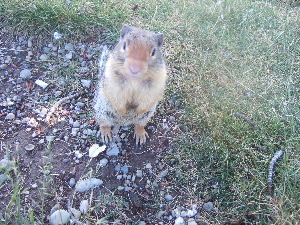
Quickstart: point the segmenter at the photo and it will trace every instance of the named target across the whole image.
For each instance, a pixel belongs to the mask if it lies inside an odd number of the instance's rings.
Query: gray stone
[[[78,210],[74,208],[70,208],[69,211],[71,215],[71,219],[75,219],[76,220],[80,218],[81,214],[82,213]]]
[[[76,182],[74,178],[71,178],[69,181],[69,185],[70,187],[74,187]]]
[[[75,185],[75,190],[79,192],[85,192],[89,190],[97,187],[103,184],[103,181],[99,179],[95,178],[91,178],[83,180],[77,182],[76,187]]]
[[[7,64],[1,64],[0,67],[1,71],[2,70],[7,68]]]
[[[73,122],[73,128],[79,128],[80,127],[80,123],[78,121],[74,121],[76,122]]]
[[[197,225],[197,221],[196,223],[195,219],[191,218],[187,221],[188,223],[188,225]]]
[[[72,136],[75,136],[73,137],[77,136],[78,132],[79,132],[79,128],[72,128],[71,132]]]
[[[213,206],[214,207],[212,202],[208,202],[203,204],[203,209],[208,212],[211,212],[213,210]]]
[[[143,171],[141,170],[137,170],[136,173],[136,177],[137,177],[141,178],[143,175]]]
[[[58,210],[56,210],[50,217],[50,224],[53,225],[59,225],[66,224],[68,223],[70,219],[70,215],[67,211],[60,209]]]
[[[100,160],[99,164],[103,167],[107,165],[108,163],[108,159],[104,158]]]
[[[28,39],[27,43],[27,47],[30,48],[32,48],[32,44],[33,46],[32,41],[31,39]]]
[[[87,80],[83,79],[81,81],[83,87],[88,88],[92,87],[91,86],[91,80]]]
[[[121,167],[120,170],[122,172],[125,174],[127,174],[129,170],[128,166],[125,165]]]
[[[31,144],[29,144],[24,147],[26,151],[32,151],[35,147],[35,145]]]
[[[43,54],[38,58],[43,61],[48,60],[48,55],[47,54]]]
[[[170,201],[172,201],[174,199],[172,195],[168,194],[166,195],[165,196],[165,200]]]
[[[107,150],[106,154],[109,156],[117,156],[120,152],[120,151],[117,145],[116,144],[112,144],[108,150]]]
[[[65,57],[66,59],[71,60],[73,58],[73,54],[74,53],[70,52],[66,54]]]
[[[54,141],[55,137],[56,136],[46,136],[46,140],[47,142],[51,142]]]
[[[164,178],[166,175],[167,177],[168,171],[169,170],[165,170],[163,171],[158,174],[158,178]]]
[[[193,217],[197,214],[197,210],[195,209],[191,209],[193,210],[188,210],[186,215],[188,216],[186,217]]]
[[[14,120],[15,118],[15,114],[13,113],[8,113],[5,118],[7,120]]]
[[[123,191],[125,188],[122,186],[118,186],[117,190],[119,191]]]
[[[31,71],[28,69],[23,69],[20,73],[20,77],[23,79],[27,79],[31,78]]]
[[[74,49],[74,47],[72,43],[68,43],[66,44],[65,45],[65,50],[70,51]]]
[[[175,221],[174,225],[185,225],[185,222],[183,218],[182,217],[178,217]]]
[[[151,163],[147,163],[145,167],[148,169],[152,169],[152,167]]]
[[[79,206],[80,211],[82,214],[86,214],[88,212],[89,208],[88,200],[82,200],[80,203],[80,208]]]
[[[140,221],[139,220],[138,225],[146,225],[146,222],[142,221]]]

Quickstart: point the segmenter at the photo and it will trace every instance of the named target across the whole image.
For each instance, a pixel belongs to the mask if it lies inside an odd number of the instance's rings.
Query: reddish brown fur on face
[[[132,43],[128,46],[127,60],[127,64],[128,68],[131,72],[136,73],[142,72],[146,68],[150,53],[151,50],[149,46],[144,43],[136,42]]]

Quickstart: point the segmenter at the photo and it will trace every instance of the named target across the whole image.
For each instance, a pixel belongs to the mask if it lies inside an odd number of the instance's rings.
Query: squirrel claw
[[[135,127],[135,131],[134,136],[136,140],[136,145],[137,147],[140,143],[140,146],[144,144],[145,144],[147,137],[149,137],[148,133],[145,131],[144,126],[142,126],[136,125]]]
[[[109,126],[101,126],[100,129],[101,133],[101,137],[104,143],[108,143],[112,141],[111,127]]]

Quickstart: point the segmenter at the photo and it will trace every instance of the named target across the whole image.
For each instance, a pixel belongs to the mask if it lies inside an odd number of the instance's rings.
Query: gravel
[[[203,204],[203,209],[207,212],[211,212],[213,210],[213,206],[214,207],[212,202],[208,202]]]
[[[28,69],[23,69],[20,73],[20,77],[23,79],[27,79],[31,78],[31,71]]]
[[[15,114],[13,113],[8,113],[5,118],[7,120],[14,120],[15,118]]]

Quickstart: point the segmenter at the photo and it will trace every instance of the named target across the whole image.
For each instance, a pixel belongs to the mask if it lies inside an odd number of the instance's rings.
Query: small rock
[[[125,174],[127,174],[129,170],[128,166],[125,165],[121,167],[120,170],[122,172]]]
[[[36,84],[42,88],[44,89],[47,88],[48,84],[47,83],[43,81],[38,79],[38,80],[35,81],[35,85]]]
[[[59,225],[66,224],[68,223],[70,219],[70,215],[67,211],[60,209],[56,211],[50,216],[50,224],[55,225]]]
[[[7,68],[7,64],[1,64],[0,67],[1,70],[3,70]]]
[[[77,136],[78,131],[79,133],[79,128],[72,128],[71,133],[73,137]]]
[[[96,187],[97,187],[103,184],[103,181],[99,179],[95,178],[89,178],[91,179],[87,179],[79,181],[78,181],[75,187],[75,190],[79,192],[84,192]]]
[[[105,151],[106,147],[106,145],[100,146],[97,144],[93,144],[89,149],[89,157],[92,158],[97,157],[101,152]]]
[[[38,187],[39,186],[35,183],[30,186],[34,189]]]
[[[152,167],[151,163],[147,163],[145,167],[147,168],[145,169],[152,169]]]
[[[80,208],[79,206],[80,211],[82,214],[86,214],[87,213],[89,209],[89,205],[88,200],[82,200],[80,203]]]
[[[53,36],[55,40],[58,40],[62,38],[62,34],[58,33],[59,32],[54,32]]]
[[[74,208],[70,208],[69,210],[71,215],[71,219],[75,219],[76,220],[80,218],[81,214],[82,213],[78,210]]]
[[[54,141],[55,137],[56,136],[46,136],[46,140],[47,142],[51,142]]]
[[[70,187],[74,187],[76,182],[75,179],[76,178],[71,178],[69,181],[69,185]]]
[[[76,158],[79,159],[80,159],[84,156],[83,155],[80,151],[76,150],[74,153]]]
[[[108,159],[104,158],[100,160],[99,164],[103,167],[107,165],[108,161]]]
[[[165,200],[170,201],[172,201],[174,199],[172,195],[168,194],[166,195],[165,196]]]
[[[81,82],[83,87],[88,88],[90,88],[91,84],[91,80],[86,80],[82,79]]]
[[[186,215],[188,216],[186,217],[193,217],[197,214],[197,210],[195,209],[191,209],[193,210],[188,210]]]
[[[188,225],[197,225],[197,222],[192,218],[191,217],[188,221]]]
[[[68,43],[66,44],[65,45],[65,50],[70,51],[74,49],[74,47],[72,43]]]
[[[8,113],[5,118],[7,120],[14,120],[15,118],[15,114],[13,113]]]
[[[140,221],[139,220],[138,225],[146,225],[146,222],[142,221]]]
[[[158,178],[164,178],[166,175],[167,177],[168,171],[169,170],[165,170],[163,171],[158,174]]]
[[[120,180],[124,177],[121,175],[117,175],[117,179]]]
[[[141,178],[143,175],[143,174],[142,170],[137,170],[136,173],[136,177],[137,177]]]
[[[112,144],[112,146],[107,150],[106,154],[109,156],[117,156],[120,152],[120,151],[117,145],[116,144]]]
[[[203,204],[203,209],[208,212],[211,212],[213,209],[213,203],[212,202],[208,202]]]
[[[185,222],[183,218],[182,217],[178,217],[175,221],[174,225],[185,225]]]
[[[66,54],[65,57],[66,59],[71,60],[73,56],[73,54],[74,53],[70,52]]]
[[[23,79],[27,79],[31,78],[31,71],[28,69],[23,69],[20,73],[20,77]]]
[[[123,191],[125,188],[122,186],[118,186],[117,190],[119,191]]]
[[[51,209],[50,214],[52,214],[56,211],[60,209],[60,204],[58,203],[54,205]]]
[[[48,55],[47,54],[43,54],[38,58],[43,61],[49,60],[48,59]]]
[[[35,147],[35,145],[31,144],[29,144],[25,146],[25,150],[28,151],[32,151]]]

